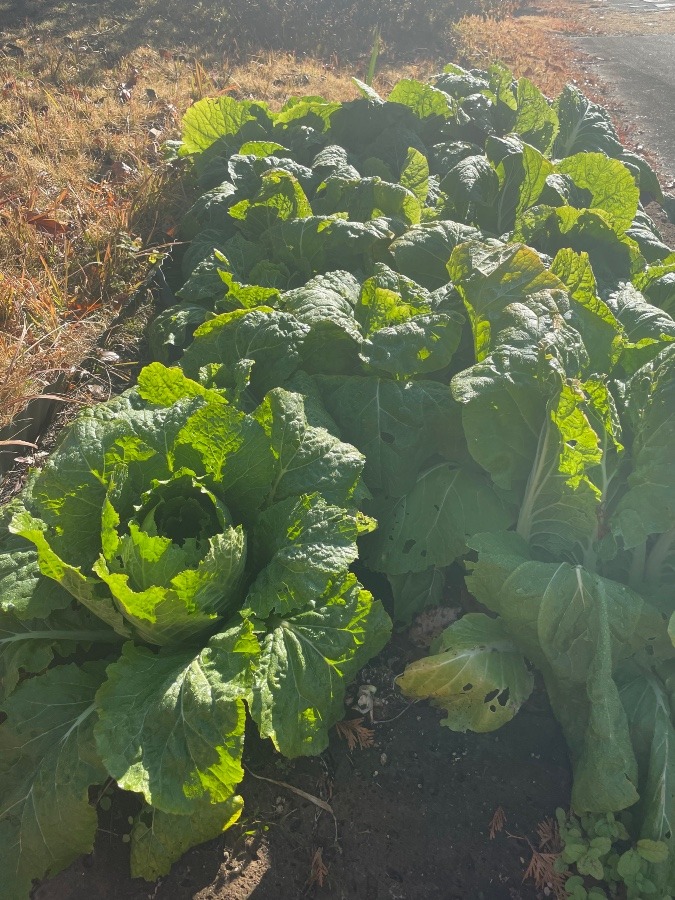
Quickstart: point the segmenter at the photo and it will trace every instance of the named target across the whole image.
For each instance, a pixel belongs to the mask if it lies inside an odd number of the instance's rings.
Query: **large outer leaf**
[[[518,244],[504,245],[494,248],[487,244],[468,242],[456,248],[448,264],[448,271],[466,304],[472,323],[477,362],[483,360],[490,352],[494,331],[500,328],[503,314],[510,304],[522,301],[527,296],[541,291],[563,289],[563,283],[544,266],[540,258],[532,249]]]
[[[381,267],[377,275],[364,281],[355,310],[356,317],[366,335],[371,336],[384,327],[395,326],[406,322],[416,315],[430,313],[432,309],[431,297],[429,293],[418,287],[416,296],[410,289],[404,298],[403,294],[404,288],[415,284],[399,277],[391,270]]]
[[[282,616],[313,605],[335,579],[343,574],[357,557],[356,541],[359,534],[372,529],[374,523],[361,514],[327,504],[319,494],[288,498],[270,507],[261,514],[253,536],[252,553],[258,572],[245,601],[244,614],[265,619],[272,611]]]
[[[360,283],[349,271],[337,270],[332,272],[316,276],[301,287],[285,292],[282,297],[282,304],[285,311],[290,312],[303,323],[312,326],[325,319],[330,319],[341,323],[346,331],[352,330],[353,335],[357,340],[361,335],[354,322],[354,308],[358,301],[360,292]]]
[[[219,803],[202,802],[191,815],[173,815],[145,805],[135,819],[131,834],[131,876],[153,881],[169,873],[171,866],[188,850],[194,846],[217,837],[239,819],[243,808],[243,797],[234,794],[229,799]]]
[[[644,268],[645,261],[636,242],[618,230],[611,216],[602,209],[577,209],[571,206],[552,207],[546,206],[537,206],[523,213],[514,236],[545,253],[553,255],[563,248],[569,248],[577,252],[588,252],[598,282],[613,286],[621,279],[629,279]]]
[[[498,62],[490,65],[487,72],[490,90],[494,94],[496,101],[496,117],[498,124],[498,131],[505,134],[512,132],[516,117],[517,103],[516,98],[517,84],[511,72],[502,64]]]
[[[317,382],[327,409],[342,431],[343,437],[355,445],[367,458],[363,476],[370,490],[381,490],[392,496],[401,496],[413,485],[423,464],[436,453],[451,459],[463,459],[466,453],[459,423],[459,407],[453,400],[448,386],[432,381],[397,382],[373,377],[329,378],[317,377]]]
[[[258,106],[249,102],[242,102],[226,96],[215,98],[208,98],[200,100],[188,109],[183,118],[183,126],[181,154],[185,155],[202,152],[218,141],[235,135],[246,122],[254,119],[251,109]]]
[[[494,170],[484,155],[475,155],[464,158],[454,166],[440,182],[440,189],[448,195],[452,208],[458,212],[460,216],[464,217],[470,208],[470,204],[475,204],[479,207],[490,207],[496,202],[499,189],[499,180]]]
[[[397,269],[405,275],[416,280],[423,286],[433,290],[447,283],[448,279],[447,265],[453,250],[459,243],[480,237],[480,232],[475,227],[457,222],[444,221],[426,225],[420,225],[408,230],[391,244],[390,250],[394,257]]]
[[[472,73],[460,66],[451,63],[444,66],[443,73],[434,80],[438,88],[452,97],[459,98],[470,96],[482,91],[490,85],[486,77],[488,73]]]
[[[331,176],[320,187],[313,202],[316,212],[324,215],[345,214],[349,220],[356,222],[367,222],[378,216],[385,216],[401,220],[410,226],[419,224],[421,216],[421,203],[413,193],[401,184],[394,184],[377,176],[354,179],[349,179],[338,176]]]
[[[362,472],[365,459],[352,445],[341,442],[325,429],[310,426],[306,417],[303,398],[300,394],[290,393],[279,388],[270,392],[256,414],[269,436],[275,459],[275,470],[273,483],[268,498],[269,503],[300,495],[310,490],[320,493],[330,504],[345,504],[353,493]]]
[[[649,302],[662,309],[672,316],[675,312],[675,253],[657,263],[647,267],[644,271],[637,273],[633,279],[634,285],[645,294]]]
[[[480,554],[467,583],[476,598],[501,616],[516,645],[542,670],[553,709],[563,728],[574,766],[573,807],[578,811],[618,811],[637,802],[637,769],[626,718],[613,672],[618,662],[630,653],[644,605],[642,599],[625,586],[566,563],[545,563],[529,560],[529,547],[516,535],[508,533],[500,535],[475,535],[468,544]]]
[[[189,398],[200,397],[208,401],[222,403],[224,399],[222,392],[210,389],[187,377],[179,367],[168,367],[160,363],[151,363],[142,369],[138,377],[137,387],[139,395],[149,403],[161,406],[170,406],[180,400]],[[223,417],[232,419],[232,415],[225,411]]]
[[[604,454],[600,439],[589,422],[587,396],[578,385],[564,384],[560,393],[551,403],[540,433],[537,449],[521,504],[517,527],[518,533],[535,546],[544,548],[556,557],[574,560],[590,553],[597,534],[602,491],[592,481],[589,473],[606,460],[607,447]]]
[[[229,799],[243,775],[240,759],[243,748],[245,712],[242,698],[249,692],[252,668],[259,646],[248,625],[215,636],[201,653],[190,650],[162,651],[158,654],[127,642],[119,660],[108,668],[108,677],[97,694],[99,721],[95,729],[98,748],[109,772],[124,789],[141,792],[148,803],[166,813],[191,816],[205,799],[217,804]]]
[[[499,522],[499,527],[505,529],[513,522],[514,514],[503,502],[486,478],[470,470],[444,463],[419,473],[415,483],[407,494],[400,498],[375,504],[375,513],[380,526],[365,546],[365,558],[370,567],[390,575],[400,575],[410,572],[422,572],[430,566],[447,567],[465,552],[467,537]]]
[[[553,170],[553,165],[536,148],[526,144],[521,144],[517,151],[508,154],[502,158],[496,166],[496,170],[499,180],[499,194],[494,207],[486,217],[495,234],[500,234],[512,230],[519,216],[527,209],[537,203],[546,183],[546,179]]]
[[[51,547],[47,537],[48,532],[45,523],[33,517],[25,510],[14,515],[11,527],[14,532],[35,543],[41,573],[64,588],[81,603],[120,635],[130,638],[131,632],[121,613],[105,588],[94,578],[84,573],[81,568],[70,565],[58,556]]]
[[[337,269],[347,269],[353,272],[360,271],[371,261],[373,253],[393,238],[387,219],[377,218],[367,222],[351,222],[339,217],[325,216],[316,216],[281,223],[268,230],[262,237],[262,248],[272,261],[286,266],[290,272],[305,280],[316,274]]]
[[[380,329],[363,342],[360,355],[363,362],[373,370],[385,372],[399,378],[406,378],[415,375],[426,375],[443,370],[449,365],[461,339],[463,318],[457,314],[453,316],[442,314],[418,315],[401,324]]]
[[[374,601],[370,593],[362,588],[354,575],[348,574],[332,584],[324,596],[318,599],[315,609],[305,609],[284,618],[263,638],[261,659],[257,665],[251,705],[251,714],[259,726],[261,735],[272,739],[277,748],[288,757],[319,754],[328,744],[328,729],[344,716],[344,689],[364,663],[382,649],[390,637],[391,623],[379,601]]]
[[[639,190],[631,173],[620,161],[608,158],[604,153],[583,152],[566,158],[557,164],[556,171],[562,174],[570,176],[577,187],[589,192],[591,200],[587,205],[588,208],[599,208],[610,214],[618,232],[625,232],[631,225],[638,209]]]
[[[397,680],[398,685],[406,696],[416,699],[427,699],[447,712],[447,717],[440,722],[455,731],[489,732],[496,729],[512,719],[532,691],[533,678],[527,667],[523,656],[500,621],[481,614],[468,614],[445,630],[432,647],[430,655],[410,664]]]
[[[236,187],[227,180],[201,195],[184,215],[180,224],[180,235],[185,240],[194,240],[200,233],[207,229],[213,229],[223,238],[227,238],[234,230],[234,225],[228,218],[228,211],[236,200]],[[193,261],[193,265],[187,271],[192,271],[195,267],[195,247],[191,246],[188,260]],[[208,252],[209,257],[214,247],[220,244],[216,243],[210,246]],[[185,293],[178,294],[185,299],[191,299]],[[184,258],[183,265],[187,264]]]
[[[562,248],[556,255],[551,265],[551,271],[559,277],[569,291],[571,311],[574,318],[571,322],[581,335],[594,372],[608,372],[612,370],[620,355],[627,345],[627,338],[623,331],[621,323],[615,314],[613,308],[599,298],[594,273],[587,253],[583,252],[578,254],[567,248]]]
[[[7,719],[0,729],[0,847],[4,862],[0,890],[1,900],[20,900],[28,897],[33,879],[56,873],[81,855],[92,851],[97,822],[96,811],[88,802],[88,787],[106,780],[107,774],[96,754],[92,732],[95,716],[94,696],[103,676],[102,666],[97,664],[61,666],[23,683],[3,706]]]
[[[628,374],[632,374],[639,368],[647,363],[669,343],[675,342],[675,319],[656,306],[651,305],[639,291],[630,284],[625,284],[606,301],[624,330],[625,344],[621,358],[621,365]]]
[[[182,357],[181,366],[190,378],[200,380],[201,372],[215,366],[220,367],[216,379],[220,387],[234,387],[233,370],[241,360],[252,359],[255,363],[252,375],[252,386],[261,396],[273,387],[282,386],[299,366],[301,346],[310,328],[289,314],[264,307],[251,310],[236,310],[230,313],[225,313],[204,323],[195,333],[193,342]]]
[[[423,205],[427,199],[429,186],[429,165],[426,157],[418,150],[414,148],[409,148],[405,164],[401,172],[400,183],[414,194]]]
[[[325,128],[329,125],[332,114],[340,108],[340,103],[327,101],[320,97],[309,97],[305,98],[291,97],[286,102],[280,112],[273,114],[273,119],[276,126],[288,125],[306,118],[321,120]],[[276,128],[283,134],[285,130]]]
[[[482,362],[458,374],[452,381],[453,396],[462,404],[462,423],[470,453],[478,463],[486,469],[499,487],[519,493],[524,490],[536,451],[542,423],[544,419],[546,402],[540,385],[534,376],[537,368],[537,354],[530,350],[521,352],[508,346],[493,353]]]
[[[438,605],[442,600],[445,581],[442,570],[431,567],[422,572],[388,576],[392,592],[394,609],[394,622],[400,626],[407,626],[417,614],[429,607]]]
[[[536,86],[526,78],[519,78],[516,95],[517,110],[513,131],[525,141],[535,147],[543,153],[549,154],[559,130],[559,121],[556,108],[549,103],[546,98]]]
[[[285,170],[272,170],[262,174],[260,188],[253,198],[241,200],[229,209],[229,215],[239,223],[239,227],[248,239],[257,240],[264,231],[281,221],[312,215],[312,208],[298,180]]]
[[[658,203],[663,205],[664,197],[662,189],[656,172],[643,156],[633,152],[624,148],[618,157],[629,169],[633,174],[640,189],[641,197],[656,200]],[[645,200],[645,205],[649,201]]]
[[[446,119],[452,111],[452,105],[447,95],[444,91],[412,79],[402,79],[395,85],[388,98],[389,103],[399,103],[412,109],[416,116],[421,119],[425,119],[430,116],[441,116]]]
[[[491,475],[499,487],[512,491],[512,496],[521,506],[519,527],[523,535],[555,553],[575,554],[574,544],[588,545],[597,525],[596,512],[601,490],[591,483],[591,475],[601,460],[600,440],[589,420],[590,413],[599,421],[598,432],[605,437],[604,423],[613,409],[606,387],[581,381],[588,359],[578,331],[564,323],[574,315],[574,310],[565,311],[566,294],[544,290],[520,303],[511,303],[500,310],[496,305],[493,315],[503,329],[494,337],[499,348],[473,367],[457,374],[452,382],[453,395],[463,404],[463,424],[470,452]]]
[[[224,498],[233,515],[240,521],[249,522],[268,494],[273,478],[273,456],[267,436],[261,426],[252,416],[244,415],[233,406],[222,401],[208,404],[191,416],[177,436],[173,454],[177,470],[184,466],[200,475],[204,473],[214,480],[218,494]]]
[[[642,209],[638,209],[632,223],[626,231],[627,235],[637,243],[645,259],[650,262],[656,262],[669,257],[672,252],[671,248],[665,243],[663,238],[653,219],[649,216]],[[631,171],[631,175],[636,176]]]
[[[19,619],[45,618],[51,611],[66,608],[72,601],[71,595],[40,573],[36,548],[31,542],[11,532],[9,528],[13,515],[20,511],[22,507],[20,501],[16,500],[4,506],[0,512],[0,609]]]
[[[304,339],[301,351],[303,369],[309,372],[321,372],[325,374],[348,374],[358,366],[358,350],[363,338],[354,313],[354,308],[358,301],[361,285],[352,274],[342,269],[313,277],[302,287],[286,292],[282,298],[283,310],[292,314],[304,325],[309,327],[309,332]]]
[[[645,543],[650,534],[669,532],[675,524],[675,466],[673,462],[673,447],[675,443],[675,347],[669,346],[633,376],[628,387],[628,409],[635,436],[633,446],[633,469],[628,479],[629,490],[619,502],[613,521],[614,528],[620,533],[627,549]]]
[[[638,762],[640,800],[634,811],[636,822],[636,837],[656,841],[663,841],[668,845],[669,857],[667,864],[652,867],[649,876],[664,893],[672,893],[675,882],[675,730],[672,717],[673,701],[673,662],[652,671],[629,665],[617,674],[621,700],[626,711],[633,746]]]
[[[20,619],[8,612],[0,612],[0,699],[4,700],[11,694],[19,682],[21,674],[35,674],[46,670],[56,655],[63,659],[73,656],[79,648],[102,644],[105,651],[112,644],[119,644],[123,639],[112,630],[105,628],[100,621],[85,610],[56,610],[44,619]]]
[[[598,105],[590,101],[574,86],[568,84],[554,104],[559,120],[559,132],[553,150],[554,156],[560,159],[575,153],[586,151],[601,151],[613,156],[620,152],[622,148],[608,112]]]
[[[208,311],[202,306],[189,303],[185,303],[168,308],[160,313],[152,322],[149,329],[150,358],[168,365],[179,358],[183,349],[189,342],[195,329],[204,322],[208,315]],[[208,300],[209,304],[214,298],[214,294],[209,287],[208,292]]]

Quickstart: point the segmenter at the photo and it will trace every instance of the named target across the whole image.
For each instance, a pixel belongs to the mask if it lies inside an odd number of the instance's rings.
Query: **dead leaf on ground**
[[[53,218],[47,214],[38,212],[34,210],[28,210],[23,213],[27,223],[39,230],[50,234],[56,236],[64,234],[68,232],[70,225]]]

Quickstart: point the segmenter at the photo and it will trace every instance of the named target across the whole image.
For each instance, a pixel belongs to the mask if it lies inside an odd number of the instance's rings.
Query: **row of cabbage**
[[[448,711],[444,723],[457,730],[490,731],[512,718],[531,692],[536,666],[567,741],[574,770],[573,807],[578,813],[632,810],[632,835],[648,848],[640,879],[661,898],[675,891],[673,675],[675,590],[675,346],[675,259],[642,204],[665,199],[648,163],[623,148],[606,113],[570,86],[552,104],[526,79],[515,80],[501,67],[474,73],[450,66],[429,84],[404,79],[385,101],[363,84],[361,99],[340,104],[313,97],[290,100],[280,112],[229,97],[200,101],[187,112],[177,157],[187,157],[201,194],[182,224],[187,245],[180,302],[157,318],[151,335],[155,358],[130,393],[83,414],[18,500],[5,509],[0,547],[1,663],[7,720],[0,730],[3,792],[0,813],[3,853],[19,860],[3,896],[25,896],[32,878],[55,871],[91,846],[97,820],[87,792],[108,779],[144,798],[131,832],[132,872],[151,879],[164,872],[186,848],[218,833],[239,816],[245,714],[287,756],[319,753],[342,712],[345,683],[387,642],[391,625],[380,599],[401,625],[443,597],[447,575],[465,568],[469,590],[489,612],[467,614],[439,637],[429,657],[412,664],[398,682],[409,697],[428,697]],[[390,596],[375,600],[352,573],[358,545],[358,577],[373,588],[387,578]]]

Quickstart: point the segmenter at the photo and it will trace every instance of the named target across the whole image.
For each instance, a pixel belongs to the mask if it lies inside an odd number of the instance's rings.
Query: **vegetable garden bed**
[[[567,744],[573,772],[571,807],[540,839],[548,867],[538,881],[561,896],[669,896],[674,886],[672,689],[675,546],[675,467],[672,463],[675,309],[675,257],[641,204],[664,198],[648,163],[622,146],[606,113],[570,86],[551,104],[527,78],[516,81],[499,65],[483,73],[449,66],[429,84],[405,79],[384,100],[363,83],[361,99],[340,104],[313,97],[293,99],[277,114],[263,104],[224,97],[197,102],[186,115],[176,159],[187,158],[202,194],[182,222],[186,248],[180,302],[157,317],[150,335],[156,361],[141,371],[136,388],[82,415],[20,497],[3,510],[0,579],[3,612],[6,776],[1,819],[6,851],[17,863],[0,896],[26,896],[33,878],[53,873],[92,847],[99,807],[113,782],[136,796],[130,827],[131,873],[154,881],[194,844],[215,837],[241,817],[242,761],[266,738],[286,758],[321,755],[328,745],[328,729],[344,717],[347,686],[398,629],[466,584],[465,614],[434,638],[429,654],[390,674],[406,697],[442,706],[452,732],[492,732],[507,723],[515,735],[538,672]],[[452,746],[471,746],[472,767],[488,745],[452,737]],[[310,883],[323,878],[315,858]]]

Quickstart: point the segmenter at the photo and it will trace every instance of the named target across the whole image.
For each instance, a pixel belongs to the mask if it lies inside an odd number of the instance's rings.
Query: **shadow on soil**
[[[563,740],[539,691],[513,721],[492,735],[458,734],[439,726],[440,713],[422,704],[414,705],[393,721],[375,725],[375,746],[349,752],[344,742],[334,737],[323,757],[289,762],[274,754],[268,743],[248,740],[247,766],[259,776],[289,784],[331,803],[336,819],[283,786],[247,776],[241,791],[247,800],[241,822],[221,838],[191,850],[174,866],[170,874],[153,885],[128,876],[128,844],[123,843],[129,811],[117,797],[110,811],[101,815],[101,832],[94,854],[37,888],[33,900],[222,900],[464,900],[534,900],[538,892],[521,881],[530,856],[527,844],[502,833],[489,840],[489,824],[498,805],[506,812],[506,829],[513,835],[534,835],[538,821],[569,804],[570,777]],[[361,675],[383,695],[403,660],[395,656],[370,667]],[[396,708],[378,713],[382,719],[396,715],[403,703],[395,699]],[[328,871],[320,887],[316,853]]]
[[[77,37],[77,43],[86,49],[112,56],[122,56],[142,46],[151,46],[156,49],[169,48],[172,52],[193,51],[204,54],[229,52],[237,48],[227,47],[226,4],[211,0],[190,0],[140,0],[136,4],[124,0],[38,0],[0,0],[0,36],[10,37],[19,32],[26,38],[57,38],[67,43]]]

